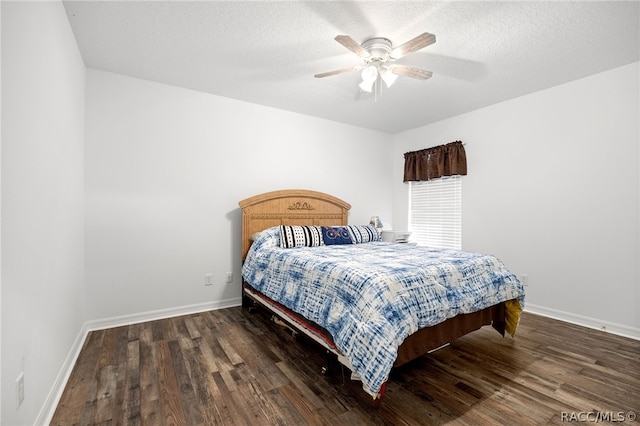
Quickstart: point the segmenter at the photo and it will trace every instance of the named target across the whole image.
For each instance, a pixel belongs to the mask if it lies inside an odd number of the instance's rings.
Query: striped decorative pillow
[[[364,243],[376,241],[381,241],[381,236],[377,229],[371,225],[349,225],[348,227],[350,232],[352,236],[352,240],[354,244],[360,243]]]
[[[312,247],[324,245],[321,230],[319,226],[309,226],[287,225],[280,225],[280,248],[305,247]]]

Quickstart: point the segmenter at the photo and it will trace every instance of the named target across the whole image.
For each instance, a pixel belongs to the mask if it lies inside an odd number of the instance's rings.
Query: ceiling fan
[[[393,63],[398,59],[432,44],[436,41],[435,35],[426,32],[394,48],[390,40],[382,37],[376,37],[365,40],[361,45],[348,35],[337,35],[335,40],[364,60],[364,65],[355,66],[317,74],[313,77],[321,78],[349,72],[362,70],[362,81],[359,86],[364,92],[371,92],[379,77],[389,87],[393,84],[399,75],[411,77],[416,79],[425,80],[432,76],[432,72],[417,68]]]

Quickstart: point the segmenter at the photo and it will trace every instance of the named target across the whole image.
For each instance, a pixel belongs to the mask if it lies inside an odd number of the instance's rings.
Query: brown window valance
[[[405,153],[404,182],[411,181],[423,181],[435,179],[443,176],[460,175],[467,175],[466,153],[462,141],[456,141],[447,144],[412,152]]]

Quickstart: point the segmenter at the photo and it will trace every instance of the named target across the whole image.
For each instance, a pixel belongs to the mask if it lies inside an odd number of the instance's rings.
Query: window
[[[411,233],[411,239],[419,244],[442,248],[461,249],[461,176],[455,175],[427,181],[409,181],[409,229]]]

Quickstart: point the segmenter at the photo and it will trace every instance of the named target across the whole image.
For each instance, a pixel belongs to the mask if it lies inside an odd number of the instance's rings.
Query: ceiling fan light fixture
[[[336,41],[354,53],[364,61],[364,66],[355,66],[317,74],[313,77],[321,78],[358,70],[362,70],[361,74],[362,80],[359,84],[360,90],[371,93],[375,88],[376,96],[381,92],[382,80],[388,89],[393,85],[399,75],[421,80],[426,80],[432,76],[432,72],[410,66],[394,64],[396,60],[423,48],[435,42],[435,35],[425,32],[403,44],[394,48],[392,43],[389,39],[382,37],[374,37],[359,43],[347,35],[339,35],[335,37]]]
[[[397,80],[398,76],[397,74],[393,73],[392,67],[387,67],[383,69],[383,70],[380,74],[382,79],[387,87],[388,88],[390,88],[394,83]]]
[[[360,89],[365,92],[369,92],[368,93],[372,92],[374,83],[375,83],[375,80],[367,81],[363,80],[359,85]]]
[[[376,79],[378,75],[378,70],[376,66],[371,65],[366,67],[362,71],[361,75],[363,82],[374,82]]]
[[[361,74],[362,81],[359,85],[360,89],[366,92],[372,92],[373,86],[378,76],[378,70],[376,66],[371,65],[364,68]]]

